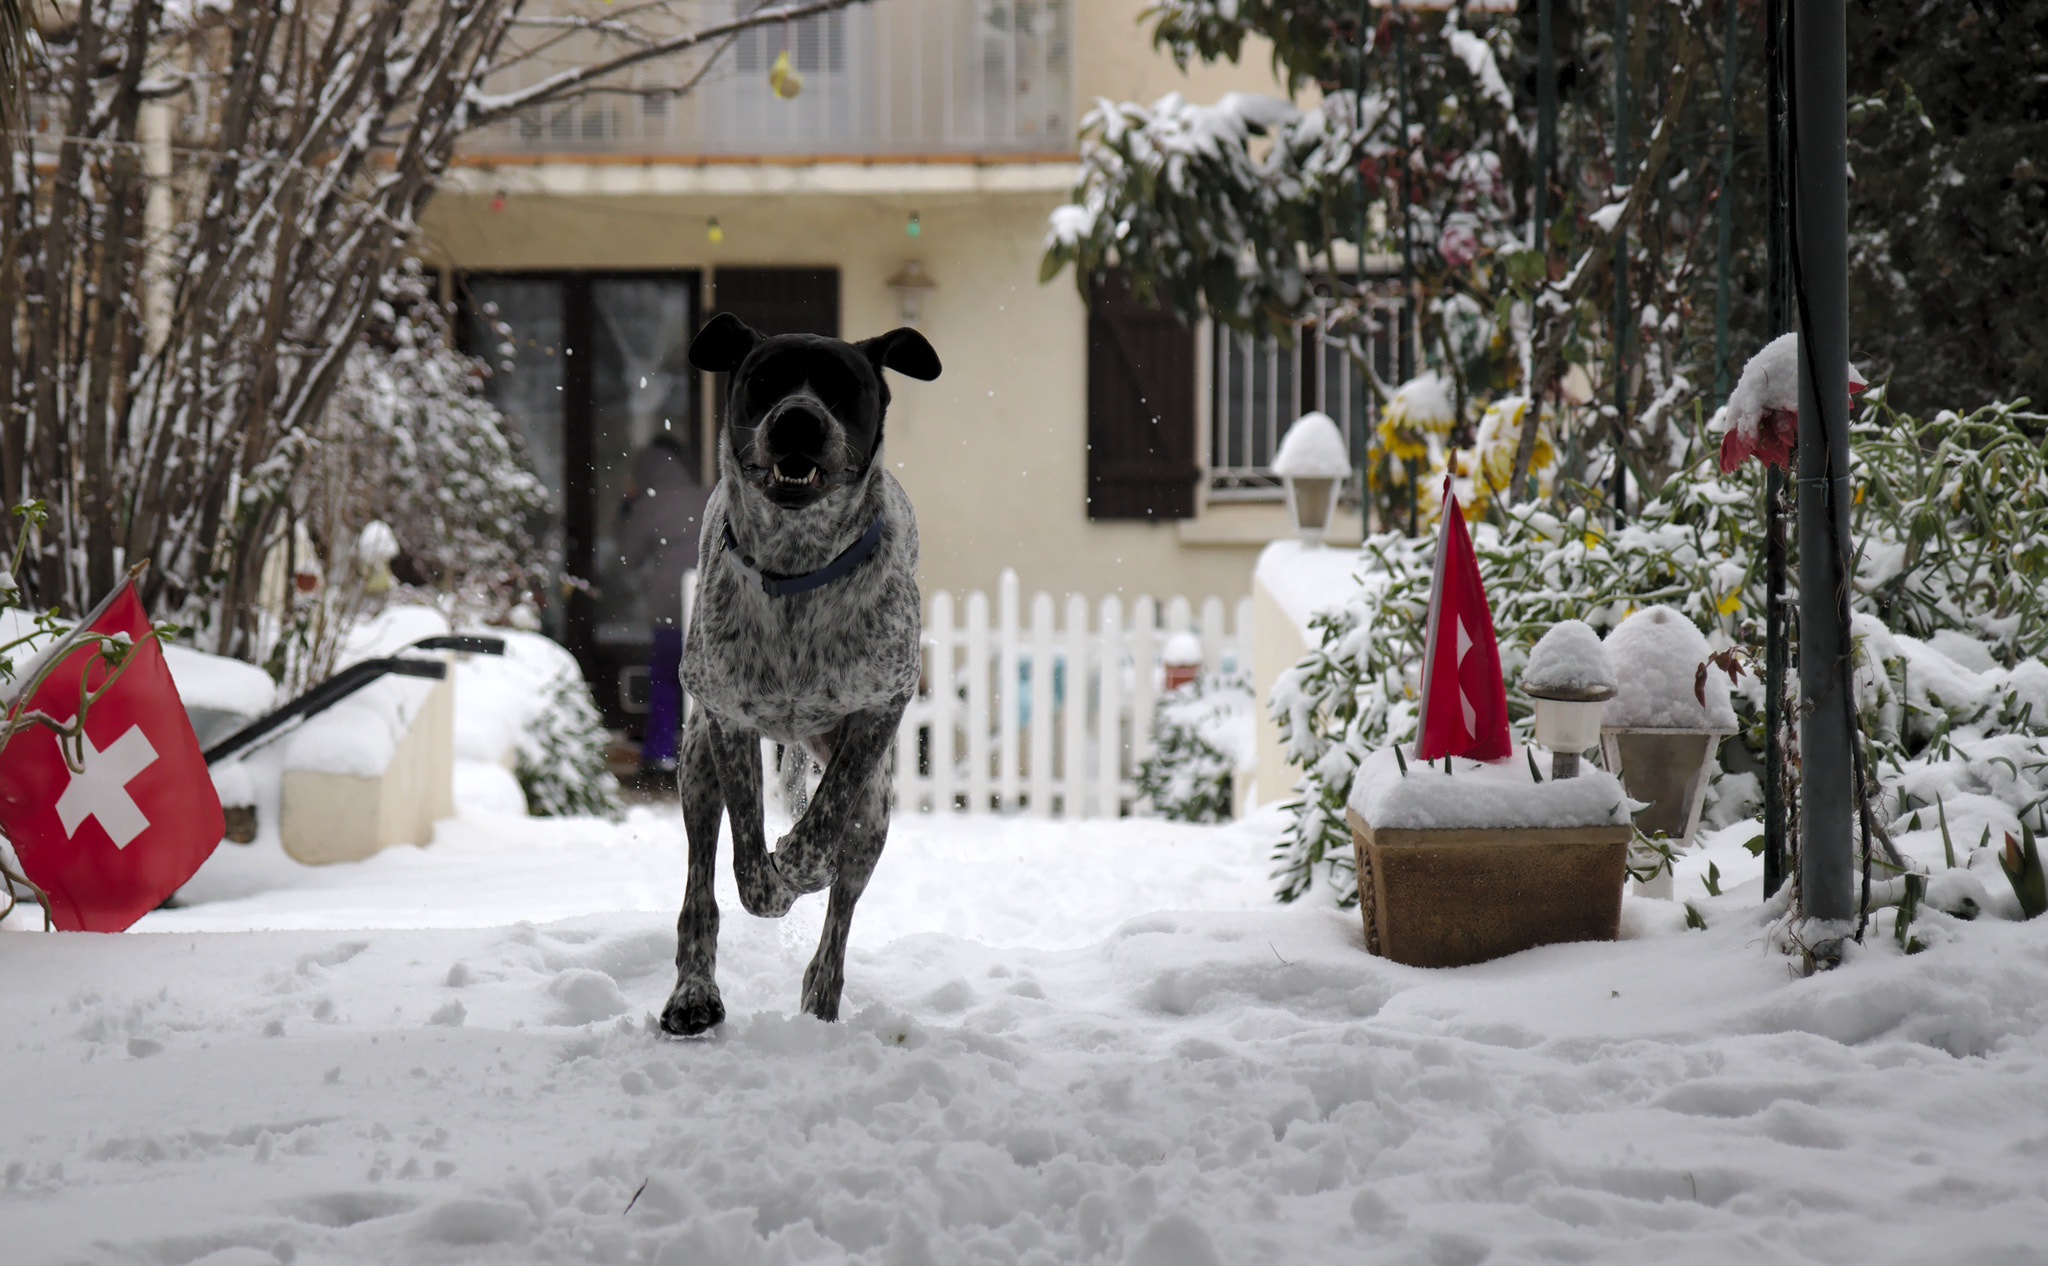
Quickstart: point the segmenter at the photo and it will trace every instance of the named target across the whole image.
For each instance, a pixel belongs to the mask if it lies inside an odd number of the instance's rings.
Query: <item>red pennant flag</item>
[[[223,837],[223,814],[210,774],[138,595],[130,580],[82,624],[80,632],[55,648],[60,660],[31,698],[12,702],[11,715],[39,711],[66,723],[78,712],[82,678],[93,690],[102,687],[111,671],[97,655],[97,641],[79,639],[83,633],[126,634],[136,648],[114,682],[87,710],[82,744],[71,751],[80,768],[72,770],[53,731],[36,724],[14,735],[0,751],[0,819],[27,876],[49,896],[53,923],[62,930],[119,932],[162,903],[199,868]]]
[[[1434,570],[1424,655],[1418,757],[1427,760],[1456,755],[1475,760],[1500,760],[1512,754],[1504,686],[1493,624],[1461,508],[1446,478],[1441,530]]]

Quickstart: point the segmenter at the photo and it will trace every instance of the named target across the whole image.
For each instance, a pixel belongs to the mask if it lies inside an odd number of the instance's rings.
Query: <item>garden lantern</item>
[[[1289,508],[1297,534],[1306,542],[1321,543],[1325,538],[1334,515],[1342,483],[1351,470],[1346,444],[1335,421],[1321,411],[1304,414],[1287,429],[1270,468],[1283,479]]]
[[[1600,745],[1606,703],[1618,690],[1613,670],[1599,637],[1585,622],[1573,619],[1557,622],[1535,645],[1521,679],[1521,690],[1533,700],[1535,740],[1552,753],[1552,778],[1577,777],[1582,752]]]
[[[1203,659],[1201,641],[1192,631],[1180,630],[1167,639],[1162,651],[1163,687],[1169,692],[1199,677]]]
[[[921,320],[925,298],[938,284],[930,275],[919,260],[908,260],[884,282],[896,296],[900,321],[905,326],[916,327]]]
[[[1605,705],[1601,742],[1606,765],[1620,774],[1631,798],[1648,803],[1636,815],[1636,826],[1647,835],[1663,834],[1676,849],[1688,844],[1696,830],[1720,741],[1738,730],[1726,676],[1711,666],[1709,644],[1690,619],[1668,606],[1657,605],[1634,613],[1609,633],[1604,642],[1617,677],[1617,695]],[[1647,895],[1670,896],[1668,870],[1642,888]]]

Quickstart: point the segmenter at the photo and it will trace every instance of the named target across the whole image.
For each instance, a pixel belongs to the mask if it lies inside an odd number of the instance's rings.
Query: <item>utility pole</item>
[[[1846,36],[1844,0],[1803,0],[1794,6],[1792,75],[1794,204],[1793,272],[1800,327],[1798,456],[1800,557],[1801,802],[1799,875],[1802,910],[1811,918],[1846,921],[1854,912],[1852,822],[1856,800],[1852,764],[1852,715],[1848,575],[1849,546],[1848,319],[1846,272]]]

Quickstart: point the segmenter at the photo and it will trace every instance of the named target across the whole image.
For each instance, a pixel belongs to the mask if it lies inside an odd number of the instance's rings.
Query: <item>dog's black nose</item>
[[[776,456],[801,455],[816,457],[823,450],[827,436],[826,421],[813,410],[797,405],[782,412],[772,423],[765,439],[770,449]]]

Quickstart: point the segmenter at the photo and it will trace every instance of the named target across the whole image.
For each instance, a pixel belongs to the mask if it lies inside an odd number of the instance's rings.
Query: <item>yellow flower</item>
[[[1741,594],[1739,590],[1731,590],[1717,605],[1717,611],[1723,615],[1732,615],[1742,604]]]
[[[1382,448],[1392,457],[1402,460],[1419,460],[1428,456],[1429,451],[1426,439],[1412,430],[1402,427],[1390,418],[1381,422],[1377,429]]]

